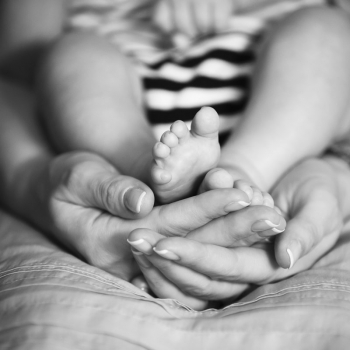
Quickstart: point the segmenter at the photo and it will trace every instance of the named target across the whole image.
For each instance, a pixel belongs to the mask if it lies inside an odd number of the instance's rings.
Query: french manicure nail
[[[150,243],[143,239],[140,239],[135,241],[131,241],[127,239],[127,242],[138,251],[147,255],[151,255],[153,253],[152,246]]]
[[[286,250],[289,257],[290,262],[290,266],[288,268],[289,270],[293,267],[294,263],[294,257],[292,252],[289,248]]]
[[[168,250],[157,250],[157,248],[155,247],[152,249],[159,255],[166,259],[174,261],[180,260],[180,257],[174,253]]]
[[[272,228],[275,228],[279,226],[279,224],[275,224],[268,220],[260,220],[256,222],[251,226],[251,230],[254,232],[257,232],[265,230]]]
[[[250,203],[242,201],[237,201],[239,202],[232,202],[225,206],[224,209],[227,213],[228,212],[239,210],[250,205]]]
[[[140,189],[131,187],[126,190],[124,194],[124,203],[127,208],[131,211],[136,214],[140,213],[143,200],[146,194],[146,192]]]
[[[285,231],[285,229],[281,230],[277,229],[278,228],[273,228],[272,231],[274,231],[276,233],[281,233]]]
[[[286,251],[288,255],[290,264],[289,265],[288,269],[291,269],[299,259],[302,253],[302,243],[300,240],[294,239],[292,240],[290,240],[286,246]]]

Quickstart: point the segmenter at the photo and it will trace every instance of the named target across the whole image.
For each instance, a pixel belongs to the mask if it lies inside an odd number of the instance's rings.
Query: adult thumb
[[[112,165],[102,158],[93,154],[80,152],[76,152],[59,157],[51,170],[55,175],[56,181],[56,195],[59,199],[73,202],[85,207],[92,207],[102,209],[116,216],[127,219],[136,219],[141,218],[149,214],[153,207],[154,203],[154,195],[150,188],[142,182],[132,177],[121,175]]]

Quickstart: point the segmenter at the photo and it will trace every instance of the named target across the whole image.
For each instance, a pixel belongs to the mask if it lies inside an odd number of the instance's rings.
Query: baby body
[[[39,81],[39,92],[44,102],[42,108],[45,123],[55,145],[60,151],[87,150],[100,154],[108,159],[125,174],[133,176],[150,185],[160,203],[170,203],[195,194],[217,188],[234,188],[245,193],[247,199],[234,205],[229,211],[236,211],[247,207],[264,205],[275,211],[273,199],[267,192],[289,168],[306,157],[319,154],[332,142],[344,137],[349,129],[348,112],[340,113],[341,106],[345,106],[345,94],[338,94],[341,101],[327,100],[330,88],[324,83],[333,78],[339,91],[344,91],[349,83],[340,73],[345,62],[339,56],[333,57],[334,44],[325,45],[321,50],[317,44],[318,38],[326,34],[315,28],[320,18],[332,22],[338,15],[331,9],[308,9],[292,15],[282,22],[272,34],[260,58],[253,84],[253,95],[235,132],[231,135],[221,151],[218,140],[220,125],[219,115],[212,108],[204,107],[194,117],[190,131],[180,116],[162,136],[157,143],[145,115],[141,83],[134,64],[126,55],[104,38],[88,33],[71,33],[64,36],[54,45],[43,64]],[[200,15],[194,15],[192,8],[207,8],[192,1],[164,1],[161,8],[155,8],[153,24],[159,25],[165,31],[182,30],[189,36],[204,35],[217,31],[224,31],[234,5],[234,1],[203,2],[215,7],[219,14],[216,21]],[[258,232],[264,232],[261,239],[281,233],[285,228],[285,221],[281,215],[275,223],[258,215],[246,233],[247,237]],[[281,267],[291,268],[294,262],[292,248],[275,254]],[[132,210],[136,213],[140,211],[144,194],[141,190]],[[335,36],[339,37],[337,28],[326,33],[330,43]],[[172,28],[161,22],[165,15],[172,19]],[[325,60],[315,65],[313,58],[323,56]],[[310,136],[315,126],[319,127],[318,135]],[[299,56],[289,59],[298,47]],[[300,76],[306,81],[300,89]],[[180,3],[186,3],[185,7],[178,8]],[[324,124],[319,125],[320,114]],[[336,72],[329,73],[336,66]]]

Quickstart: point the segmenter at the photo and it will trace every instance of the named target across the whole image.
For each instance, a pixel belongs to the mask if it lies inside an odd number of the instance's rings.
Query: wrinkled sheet
[[[350,237],[344,237],[331,252],[319,261],[312,269],[281,282],[260,287],[243,299],[221,310],[212,310],[197,312],[189,309],[174,300],[164,300],[153,298],[128,283],[89,265],[74,257],[47,239],[44,235],[5,213],[0,211],[0,350],[49,350],[144,349],[165,350],[180,349],[270,349],[299,349],[349,349],[350,338]]]

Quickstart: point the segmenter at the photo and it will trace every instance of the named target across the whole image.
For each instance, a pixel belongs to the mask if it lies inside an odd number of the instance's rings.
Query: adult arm
[[[32,83],[34,79],[36,67],[47,45],[61,33],[65,11],[65,0],[0,0],[0,74],[9,78],[18,80],[27,83]]]

